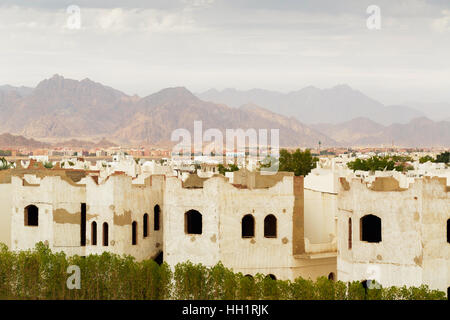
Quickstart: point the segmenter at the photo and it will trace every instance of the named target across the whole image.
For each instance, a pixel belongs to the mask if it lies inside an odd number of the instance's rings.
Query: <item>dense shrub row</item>
[[[173,272],[166,263],[159,265],[152,260],[137,262],[131,256],[120,256],[108,253],[83,257],[77,256],[67,256],[63,253],[52,253],[48,247],[39,242],[34,250],[12,252],[4,245],[0,244],[0,299],[341,299],[446,299],[444,292],[431,290],[426,286],[406,288],[395,287],[365,290],[360,282],[344,283],[339,281],[335,282],[323,277],[313,281],[300,278],[294,281],[273,280],[260,274],[252,278],[239,273],[235,273],[219,264],[209,268],[187,262],[176,265]],[[66,283],[71,274],[66,271],[70,265],[79,266],[81,273],[81,289],[68,289]]]

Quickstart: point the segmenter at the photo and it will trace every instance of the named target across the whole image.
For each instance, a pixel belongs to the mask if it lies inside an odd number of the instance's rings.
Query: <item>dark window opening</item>
[[[277,236],[277,220],[275,216],[271,214],[267,216],[266,216],[264,220],[264,237],[269,238],[276,238]]]
[[[80,245],[82,246],[86,246],[86,205],[85,203],[81,203],[81,212],[80,231]]]
[[[136,245],[137,243],[137,223],[138,222],[134,221],[132,223],[132,245]]]
[[[364,287],[365,294],[365,298],[367,298],[368,288],[368,280],[365,280],[361,282],[363,289]]]
[[[93,245],[97,245],[97,224],[94,220],[94,222],[92,222],[91,227],[91,244]]]
[[[202,234],[202,217],[201,213],[195,210],[190,210],[185,213],[185,232],[188,234]]]
[[[334,281],[335,280],[335,276],[333,272],[331,272],[330,274],[329,272],[328,279]]]
[[[154,210],[154,230],[156,231],[160,229],[160,207],[159,205],[155,205]]]
[[[269,274],[266,276],[273,280],[276,280],[277,279],[275,275],[273,274]]]
[[[38,226],[38,215],[39,217],[38,211],[39,211],[36,205],[30,205],[26,207],[25,206],[24,215],[24,222],[25,226]]]
[[[163,262],[163,251],[161,251],[153,260],[159,265],[161,265]]]
[[[255,222],[254,217],[250,214],[246,214],[242,219],[242,238],[251,238],[255,236]]]
[[[362,216],[360,225],[361,227],[361,241],[365,241],[374,243],[379,242],[381,242],[382,238],[382,229],[381,220],[379,217],[372,215],[367,215],[363,217]]]
[[[148,215],[146,212],[143,217],[143,237],[147,237],[148,235]]]
[[[108,246],[109,242],[108,225],[106,222],[104,223],[103,224],[103,246]]]
[[[349,218],[348,223],[348,248],[349,250],[352,249],[352,220],[353,219]]]
[[[450,243],[450,219],[448,219],[447,222],[447,242]]]

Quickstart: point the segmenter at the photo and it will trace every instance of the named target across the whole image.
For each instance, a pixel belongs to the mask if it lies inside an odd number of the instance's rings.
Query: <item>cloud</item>
[[[448,39],[449,19],[448,0],[413,0],[396,2],[385,0],[332,0],[310,1],[288,0],[279,1],[269,0],[154,0],[106,1],[95,0],[45,1],[3,0],[0,6],[0,35],[2,42],[0,83],[34,86],[39,80],[55,73],[81,79],[88,77],[129,92],[144,95],[168,86],[182,85],[200,91],[213,87],[264,88],[286,91],[309,85],[328,87],[340,83],[348,83],[356,87],[373,88],[391,95],[403,85],[410,95],[418,95],[420,84],[424,90],[450,99],[450,93],[442,89],[450,85],[448,54],[450,47]],[[366,28],[367,8],[371,3],[381,7],[382,29],[375,31]],[[67,27],[67,6],[77,4],[81,10],[81,28],[75,31]]]
[[[443,16],[432,21],[432,27],[435,31],[440,32],[446,32],[450,31],[450,10],[443,10],[442,13]]]

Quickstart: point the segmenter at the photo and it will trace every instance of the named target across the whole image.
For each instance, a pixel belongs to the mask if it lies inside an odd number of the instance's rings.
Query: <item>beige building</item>
[[[218,175],[208,178],[191,175],[184,182],[177,177],[161,175],[143,175],[133,178],[122,172],[103,177],[98,171],[54,168],[45,170],[40,163],[31,161],[27,169],[21,168],[0,171],[0,186],[2,195],[0,223],[3,228],[0,240],[14,250],[33,248],[37,242],[42,241],[48,244],[52,250],[81,255],[109,252],[132,255],[138,260],[163,257],[171,266],[188,260],[210,266],[220,261],[235,271],[250,275],[261,273],[281,279],[294,279],[299,276],[315,279],[319,276],[336,277],[336,245],[334,241],[311,243],[305,236],[305,223],[303,177],[295,177],[290,173],[281,173],[265,176],[255,172],[238,171],[230,183],[228,178]]]
[[[337,261],[338,279],[343,281],[366,280],[375,280],[383,286],[419,286],[427,283],[431,288],[447,291],[450,284],[450,247],[449,230],[450,208],[450,188],[446,183],[446,179],[437,177],[433,178],[427,177],[417,179],[407,187],[401,187],[397,179],[393,177],[377,177],[371,184],[355,178],[349,180],[341,178],[338,206],[338,257]]]
[[[246,275],[265,274],[279,279],[312,278],[324,276],[344,281],[376,280],[384,286],[416,286],[427,284],[434,289],[447,290],[450,284],[450,245],[449,241],[450,191],[445,178],[409,178],[396,174],[380,176],[358,177],[353,173],[330,166],[316,169],[304,179],[285,172],[269,175],[243,169],[236,172],[206,177],[190,174],[183,179],[169,174],[154,174],[156,170],[146,171],[134,178],[120,171],[107,175],[99,170],[62,169],[57,165],[52,169],[45,169],[41,164],[31,160],[27,167],[0,171],[0,240],[14,250],[33,248],[38,241],[47,242],[52,250],[81,255],[95,254],[107,251],[119,254],[129,254],[140,260],[149,258],[166,261],[171,266],[187,260],[209,266],[221,261],[224,265]]]

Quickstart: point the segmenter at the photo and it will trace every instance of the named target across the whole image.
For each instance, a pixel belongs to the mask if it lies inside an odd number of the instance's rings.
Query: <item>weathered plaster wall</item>
[[[280,177],[279,182],[270,187],[253,189],[230,185],[223,177],[217,176],[205,181],[202,188],[182,188],[180,180],[173,178],[168,178],[165,197],[166,215],[165,214],[166,226],[164,237],[164,258],[170,265],[189,260],[195,263],[213,265],[220,261],[226,266],[237,272],[253,275],[257,273],[273,274],[280,279],[293,279],[299,276],[315,279],[319,276],[326,276],[331,272],[336,272],[336,257],[313,259],[309,257],[295,257],[294,252],[304,253],[303,222],[303,178],[287,175]],[[185,233],[184,213],[191,209],[201,212],[203,219],[203,231],[201,235],[189,235]],[[255,236],[251,238],[241,238],[242,219],[245,214],[252,214],[255,220]],[[277,238],[264,238],[264,219],[269,213],[277,217]]]
[[[357,179],[350,181],[342,181],[342,186],[338,201],[339,211],[338,233],[340,234],[338,248],[339,252],[338,265],[338,279],[345,281],[362,280],[376,278],[382,285],[411,286],[417,286],[424,283],[441,290],[446,290],[450,283],[450,245],[446,240],[446,222],[450,217],[450,194],[447,190],[445,181],[426,178],[417,180],[406,189],[401,188],[390,178],[377,178],[377,182],[369,186]],[[382,221],[382,241],[378,243],[370,243],[360,240],[360,218],[367,214],[377,215]],[[348,218],[352,218],[352,249],[348,247]]]
[[[0,243],[6,244],[9,248],[11,245],[11,226],[12,204],[11,193],[12,187],[10,183],[0,183]]]

